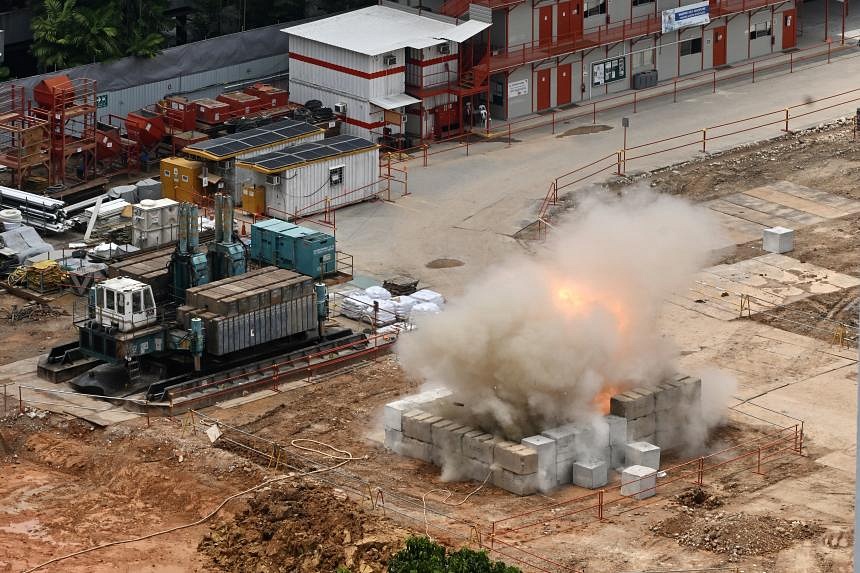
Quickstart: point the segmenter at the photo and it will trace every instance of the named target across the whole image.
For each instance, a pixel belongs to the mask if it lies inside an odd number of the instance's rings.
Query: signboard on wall
[[[619,57],[593,63],[591,69],[592,86],[600,86],[609,83],[622,80],[626,78],[626,59],[623,55]]]
[[[662,11],[662,32],[665,33],[674,31],[689,26],[695,26],[706,25],[710,22],[709,11],[709,2],[705,1],[676,8]]]
[[[108,95],[106,94],[98,94],[96,97],[96,102],[97,108],[106,108],[108,105]]]
[[[509,82],[508,87],[508,97],[511,98],[528,95],[529,91],[528,88],[528,79],[516,80],[518,81]]]

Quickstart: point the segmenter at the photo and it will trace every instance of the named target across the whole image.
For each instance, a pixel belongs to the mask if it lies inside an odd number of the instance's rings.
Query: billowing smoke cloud
[[[674,197],[656,194],[639,187],[619,198],[593,195],[581,202],[570,217],[552,230],[546,251],[537,257],[516,257],[497,263],[483,279],[468,287],[461,298],[449,302],[444,313],[427,319],[415,332],[402,338],[397,351],[408,374],[448,387],[466,408],[470,424],[515,440],[567,422],[586,422],[600,414],[600,402],[608,399],[607,389],[659,383],[663,377],[675,371],[676,347],[656,329],[660,310],[671,293],[688,288],[692,275],[710,261],[712,251],[724,244],[718,223],[706,210]]]

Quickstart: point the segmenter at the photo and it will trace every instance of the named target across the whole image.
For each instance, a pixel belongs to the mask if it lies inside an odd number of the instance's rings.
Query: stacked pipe
[[[63,232],[71,228],[66,219],[65,202],[48,197],[0,186],[0,208],[17,209],[22,213],[22,218],[25,223],[36,228],[54,232]]]

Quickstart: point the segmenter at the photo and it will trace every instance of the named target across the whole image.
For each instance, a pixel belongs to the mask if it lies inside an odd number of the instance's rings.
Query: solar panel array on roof
[[[271,152],[239,162],[240,166],[246,167],[266,172],[279,172],[302,163],[336,156],[346,153],[363,149],[371,149],[377,145],[365,139],[348,135],[341,135],[317,141],[301,144],[278,151]]]
[[[273,145],[305,135],[319,132],[320,128],[302,121],[287,119],[275,123],[196,143],[186,147],[185,151],[212,159],[225,159],[255,148],[268,145]]]

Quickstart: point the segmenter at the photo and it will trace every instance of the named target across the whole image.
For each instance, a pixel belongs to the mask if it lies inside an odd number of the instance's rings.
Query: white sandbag
[[[430,303],[436,305],[440,310],[444,303],[444,298],[440,293],[427,289],[422,289],[410,295],[413,298],[422,303]]]
[[[395,307],[395,313],[398,319],[404,320],[409,318],[412,309],[418,302],[417,300],[407,295],[401,295],[403,296],[392,297],[391,301]]]
[[[365,289],[365,293],[371,298],[377,300],[391,300],[391,293],[383,287],[377,286],[371,286]]]
[[[411,318],[413,319],[418,318],[424,316],[440,314],[441,310],[438,305],[431,303],[423,302],[425,303],[419,303],[413,306],[411,312]]]

